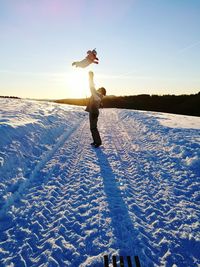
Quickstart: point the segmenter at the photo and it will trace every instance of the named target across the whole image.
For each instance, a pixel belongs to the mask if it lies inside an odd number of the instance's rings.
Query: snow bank
[[[35,167],[44,163],[51,153],[52,149],[57,149],[53,146],[59,141],[62,142],[85,116],[83,109],[79,107],[59,105],[52,103],[10,99],[0,99],[1,112],[0,117],[0,170],[0,206],[2,207],[6,203],[10,203],[14,192],[23,187],[21,185],[27,183],[27,179],[31,179],[32,175],[35,171]]]
[[[162,125],[173,128],[185,128],[196,129],[200,129],[200,117],[191,116],[179,115],[163,113],[161,114],[157,113],[156,116]]]

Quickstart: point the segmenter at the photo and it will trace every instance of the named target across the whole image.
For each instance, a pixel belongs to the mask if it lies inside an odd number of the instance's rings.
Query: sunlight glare
[[[71,99],[72,98],[84,98],[89,96],[89,91],[88,76],[88,72],[82,69],[76,69],[67,74],[67,87],[70,92]]]

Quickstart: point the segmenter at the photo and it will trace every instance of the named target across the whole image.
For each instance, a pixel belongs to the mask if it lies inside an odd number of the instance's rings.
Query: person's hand
[[[91,71],[89,71],[89,78],[92,79],[93,79],[94,73]]]

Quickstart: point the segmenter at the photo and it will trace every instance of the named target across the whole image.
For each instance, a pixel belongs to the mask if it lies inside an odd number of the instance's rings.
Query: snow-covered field
[[[103,147],[96,149],[90,146],[91,138],[89,129],[88,116],[83,107],[79,107],[24,100],[0,99],[0,239],[0,266],[70,266],[74,267],[103,266],[103,255],[138,255],[142,266],[174,266],[187,267],[200,266],[200,211],[199,207],[200,197],[199,187],[200,173],[200,118],[176,115],[115,109],[102,109],[99,120],[99,128],[103,141]]]

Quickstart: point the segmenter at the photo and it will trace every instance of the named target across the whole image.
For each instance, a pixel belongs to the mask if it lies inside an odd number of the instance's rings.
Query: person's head
[[[102,87],[97,90],[97,91],[103,95],[104,96],[106,96],[106,89],[103,87]]]

